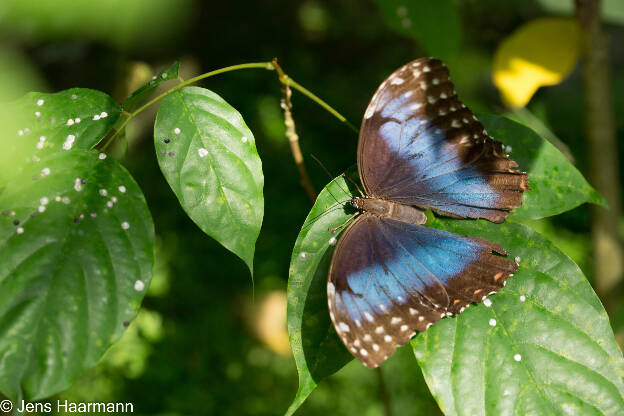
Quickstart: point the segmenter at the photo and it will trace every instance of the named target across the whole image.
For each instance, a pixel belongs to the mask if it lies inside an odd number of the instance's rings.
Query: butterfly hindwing
[[[444,215],[463,218],[482,218],[501,223],[512,209],[521,205],[523,191],[528,189],[528,178],[526,174],[515,169],[518,165],[504,153],[502,144],[492,139],[470,110],[460,102],[450,80],[448,70],[439,59],[423,58],[404,65],[383,82],[373,97],[366,111],[361,128],[358,149],[358,166],[361,180],[369,196],[434,210]]]
[[[466,305],[502,288],[506,279],[518,268],[515,263],[492,253],[505,254],[501,247],[484,239],[465,237],[419,225],[409,224],[387,218],[379,218],[366,213],[359,216],[342,235],[333,254],[327,286],[330,316],[338,334],[351,353],[369,367],[377,367],[400,346],[406,343],[416,331],[421,332],[445,316],[459,313]]]

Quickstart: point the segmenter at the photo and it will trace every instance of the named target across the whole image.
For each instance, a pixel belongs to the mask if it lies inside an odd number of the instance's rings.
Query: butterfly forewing
[[[526,174],[515,169],[518,165],[504,154],[502,144],[492,139],[472,113],[458,99],[447,69],[440,60],[429,58],[423,58],[407,64],[397,70],[381,84],[367,108],[360,132],[358,151],[358,169],[365,189],[370,196],[430,209],[448,216],[466,218],[482,218],[501,223],[512,209],[518,207],[522,201],[522,192],[528,188],[528,178]]]

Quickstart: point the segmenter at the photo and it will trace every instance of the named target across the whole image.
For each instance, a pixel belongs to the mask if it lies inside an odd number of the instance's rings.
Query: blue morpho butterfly
[[[447,69],[441,61],[433,58],[422,58],[402,66],[385,80],[374,95],[365,113],[360,132],[357,157],[358,171],[364,190],[362,197],[353,197],[350,202],[358,211],[356,218],[344,231],[334,251],[329,271],[327,289],[330,317],[338,334],[349,351],[368,367],[377,367],[400,346],[406,343],[415,333],[424,331],[443,317],[460,313],[473,302],[480,302],[503,287],[507,278],[517,270],[517,264],[503,256],[507,254],[501,246],[482,238],[466,237],[424,226],[426,217],[422,210],[429,209],[440,215],[457,218],[482,218],[501,224],[512,209],[521,205],[523,191],[528,189],[528,174],[515,169],[519,166],[504,154],[502,144],[492,139],[472,113],[457,97]]]

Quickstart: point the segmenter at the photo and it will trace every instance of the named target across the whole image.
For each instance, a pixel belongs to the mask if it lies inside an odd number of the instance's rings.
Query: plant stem
[[[206,78],[223,73],[244,69],[258,69],[277,70],[273,62],[261,62],[257,63],[249,63],[230,66],[218,69],[195,77],[181,83],[151,100],[127,116],[127,117],[119,127],[106,141],[100,150],[105,151],[118,135],[123,130],[130,120],[150,106],[157,102],[168,95],[186,86]],[[299,91],[318,104],[329,112],[355,132],[358,133],[358,129],[354,126],[343,116],[317,96],[285,74],[280,68],[281,74],[277,77],[281,83]]]
[[[316,200],[317,195],[306,169],[302,153],[299,144],[299,137],[296,132],[295,122],[292,116],[292,104],[291,100],[292,92],[288,83],[282,82],[282,93],[281,106],[284,112],[284,120],[286,128],[285,134],[289,141],[292,155],[299,172],[301,185],[312,203]],[[273,58],[272,64],[278,75],[280,81],[286,77],[282,69],[279,65],[276,58]]]
[[[614,292],[613,288],[622,280],[624,269],[622,258],[622,244],[619,234],[619,220],[621,212],[621,189],[618,170],[619,166],[615,122],[615,116],[607,38],[602,29],[599,0],[576,0],[577,17],[583,30],[584,42],[584,67],[586,134],[591,182],[605,198],[612,209],[608,210],[597,206],[593,206],[592,231],[594,262],[594,273],[598,293],[602,295],[606,309],[610,310],[610,295]]]
[[[123,130],[130,120],[150,106],[170,94],[188,85],[209,77],[223,73],[244,69],[257,69],[257,68],[270,70],[274,69],[271,62],[263,62],[259,63],[249,63],[230,66],[206,73],[190,79],[179,84],[154,98],[130,114],[113,135],[112,134],[102,147],[102,151],[105,151],[118,135]]]
[[[299,84],[291,78],[285,75],[285,79],[281,80],[280,81],[295,89],[299,91],[318,104],[329,112],[342,122],[344,123],[352,130],[356,133],[359,133],[359,130],[353,125],[343,116],[335,110],[325,102],[304,87]]]
[[[381,367],[377,367],[375,370],[378,376],[380,398],[384,406],[385,416],[392,416],[392,410],[391,406],[390,397],[387,389],[383,372]]]

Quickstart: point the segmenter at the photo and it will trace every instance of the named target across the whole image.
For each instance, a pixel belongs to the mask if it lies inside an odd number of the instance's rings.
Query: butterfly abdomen
[[[426,217],[424,212],[414,207],[376,198],[353,198],[352,203],[356,208],[365,213],[368,213],[380,218],[387,218],[418,225],[426,223]]]

